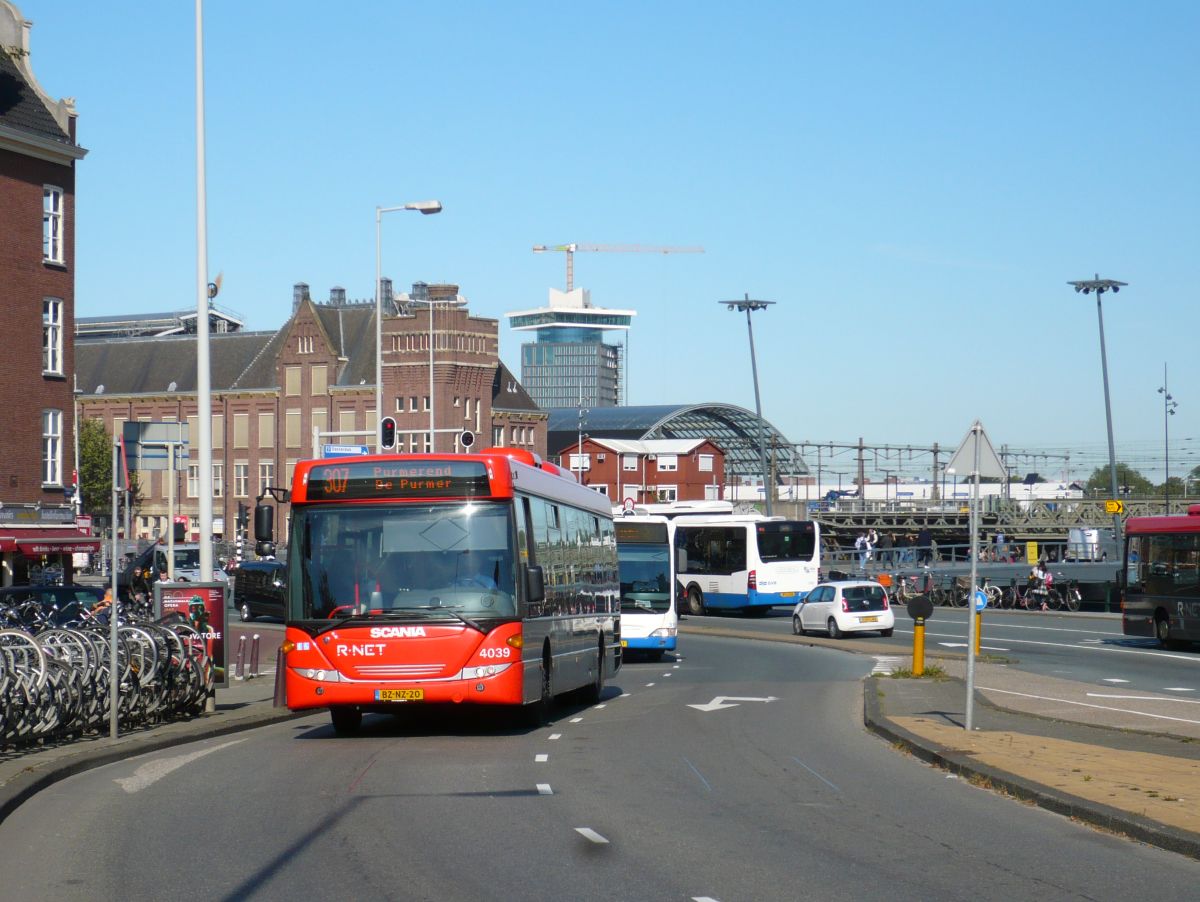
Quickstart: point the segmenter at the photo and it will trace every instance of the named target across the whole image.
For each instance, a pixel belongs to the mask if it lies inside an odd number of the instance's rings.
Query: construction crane
[[[704,253],[704,248],[696,246],[679,247],[661,246],[649,246],[630,244],[591,244],[572,243],[560,245],[537,245],[531,249],[536,253],[557,251],[566,253],[566,292],[573,290],[573,256],[576,251],[593,252],[623,252],[668,253]]]

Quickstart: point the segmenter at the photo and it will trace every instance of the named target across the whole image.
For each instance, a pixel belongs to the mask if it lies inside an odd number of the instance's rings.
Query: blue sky
[[[415,280],[456,282],[481,316],[538,306],[565,280],[562,254],[533,255],[531,245],[574,242],[704,246],[704,255],[577,253],[575,277],[599,305],[638,310],[630,342],[632,404],[720,401],[754,407],[745,322],[716,303],[745,293],[777,303],[754,320],[764,414],[792,440],[954,446],[977,417],[996,445],[1071,456],[1073,478],[1108,462],[1096,306],[1064,283],[1097,274],[1131,283],[1103,303],[1118,456],[1153,479],[1162,479],[1164,362],[1179,409],[1170,422],[1172,470],[1199,465],[1200,355],[1196,354],[1200,119],[1200,6],[1190,3],[688,3],[524,4],[209,0],[205,7],[209,271],[225,274],[220,304],[244,315],[249,329],[276,329],[289,314],[292,283],[305,280],[319,299],[338,284],[354,299],[374,294],[374,207],[436,197],[446,206],[439,217],[394,214],[384,219],[383,269],[400,287]],[[77,98],[80,142],[91,151],[79,167],[76,296],[79,316],[195,306],[194,4],[23,0],[19,9],[33,22],[32,66],[49,94]],[[501,357],[519,373],[519,337],[501,325]],[[1023,468],[1056,471],[1050,460]]]

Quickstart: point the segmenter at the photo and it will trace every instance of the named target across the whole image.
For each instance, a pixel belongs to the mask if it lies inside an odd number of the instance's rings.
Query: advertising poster
[[[224,688],[228,686],[225,633],[226,627],[226,585],[222,583],[196,583],[190,582],[170,583],[156,582],[154,587],[156,614],[161,618],[176,614],[187,620],[204,638],[207,653],[213,662],[215,686]]]

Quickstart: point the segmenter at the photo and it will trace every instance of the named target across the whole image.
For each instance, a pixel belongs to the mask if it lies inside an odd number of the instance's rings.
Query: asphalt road
[[[1119,618],[1066,613],[997,611],[989,610],[984,615],[981,652],[1018,670],[1127,691],[1167,693],[1200,700],[1200,644],[1182,652],[1162,649],[1155,640],[1123,637]],[[968,612],[964,609],[936,608],[926,627],[927,654],[938,649],[966,653]],[[785,635],[791,635],[790,611],[780,608],[763,618],[688,615],[684,625],[715,626]],[[893,637],[887,640],[872,632],[854,635],[844,640],[849,646],[867,641],[893,649],[896,656],[912,656],[913,621],[899,610]]]
[[[1011,898],[1187,898],[1195,888],[1200,863],[1106,835],[971,786],[918,763],[864,732],[860,686],[872,660],[804,646],[688,636],[682,660],[627,665],[595,708],[561,707],[548,727],[518,730],[505,717],[412,708],[406,718],[369,717],[356,738],[335,737],[324,714],[177,748],[80,774],[39,793],[0,825],[0,899],[274,899],[312,897],[453,900],[510,899],[645,899],[716,900]]]

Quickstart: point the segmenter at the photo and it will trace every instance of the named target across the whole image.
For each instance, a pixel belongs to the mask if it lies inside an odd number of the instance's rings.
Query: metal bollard
[[[249,677],[255,678],[260,676],[259,665],[260,634],[253,634],[251,642],[251,646],[249,670]]]
[[[235,678],[240,681],[245,679],[245,665],[246,637],[243,635],[239,637],[236,663]]]
[[[285,657],[282,647],[278,650],[277,655],[273,703],[274,707],[286,707],[286,692]]]

